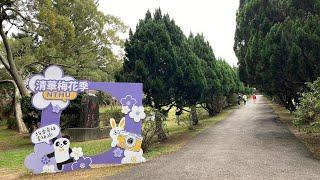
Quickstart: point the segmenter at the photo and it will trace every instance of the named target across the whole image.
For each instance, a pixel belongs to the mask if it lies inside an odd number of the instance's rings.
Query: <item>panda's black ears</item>
[[[70,136],[68,135],[63,135],[62,138],[66,138],[66,139],[70,140]],[[58,138],[59,137],[54,137],[56,138],[51,139],[52,143],[53,144]]]
[[[53,144],[58,138],[56,137],[51,140]]]
[[[62,137],[67,139],[70,140],[70,136],[68,135],[63,135]]]

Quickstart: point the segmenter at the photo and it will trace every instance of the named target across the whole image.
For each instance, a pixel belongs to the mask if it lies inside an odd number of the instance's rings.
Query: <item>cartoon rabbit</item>
[[[117,139],[120,133],[120,132],[124,130],[125,122],[125,118],[122,118],[120,121],[118,127],[115,120],[116,119],[111,118],[110,120],[110,124],[112,128],[110,131],[110,134],[109,134],[112,139],[112,141],[111,146],[114,147],[118,144],[118,140]]]

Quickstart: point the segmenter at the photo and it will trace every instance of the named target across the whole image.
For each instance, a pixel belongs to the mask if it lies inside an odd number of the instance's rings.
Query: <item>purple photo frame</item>
[[[44,75],[38,74],[31,77],[28,83],[28,87],[34,94],[32,99],[32,103],[35,108],[41,110],[41,127],[32,134],[31,139],[34,144],[34,152],[26,157],[25,162],[26,168],[36,174],[43,173],[65,172],[74,170],[90,168],[92,164],[115,164],[136,163],[145,162],[145,158],[143,158],[143,152],[141,148],[142,138],[141,134],[142,128],[141,119],[145,118],[144,108],[142,104],[143,92],[143,85],[140,83],[124,83],[102,82],[78,81],[69,76],[64,76],[63,70],[59,66],[51,65],[44,71]],[[113,124],[112,135],[112,148],[100,154],[92,156],[85,156],[80,148],[75,148],[71,149],[69,140],[61,136],[60,127],[60,117],[62,112],[69,104],[70,100],[74,99],[77,93],[88,91],[89,90],[95,90],[104,92],[110,94],[120,102],[122,106],[122,111],[124,114],[124,122],[120,122],[118,126]]]

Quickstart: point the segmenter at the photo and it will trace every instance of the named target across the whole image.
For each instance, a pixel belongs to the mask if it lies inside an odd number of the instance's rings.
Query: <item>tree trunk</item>
[[[216,114],[215,110],[214,112],[213,109],[209,109],[208,111],[209,117],[214,117]]]
[[[161,142],[166,140],[167,138],[167,137],[163,128],[162,119],[162,118],[158,116],[160,115],[156,113],[155,117],[156,123],[156,132],[158,137],[158,141],[160,141]]]
[[[22,77],[19,73],[17,69],[15,68],[11,70],[10,69],[10,73],[15,82],[17,89],[18,87],[18,92],[20,93],[22,97],[30,97],[30,94],[27,88],[26,87],[25,83]]]
[[[197,125],[199,120],[198,119],[196,108],[196,105],[193,105],[190,107],[191,111],[191,115],[192,125]]]
[[[14,61],[11,48],[8,41],[8,38],[3,29],[4,28],[2,22],[0,22],[0,35],[2,39],[3,44],[5,48],[7,57],[6,60],[0,53],[0,60],[7,71],[9,72],[13,79],[15,83],[17,88],[18,88],[20,93],[22,97],[29,97],[30,95],[30,94],[26,87],[22,77],[17,68]]]
[[[28,133],[28,129],[27,129],[25,124],[23,120],[23,116],[21,106],[21,100],[20,102],[21,96],[19,90],[16,85],[14,81],[12,80],[0,80],[0,83],[12,83],[14,85],[14,89],[15,93],[14,92],[13,102],[15,110],[15,117],[19,132],[20,133]]]
[[[23,116],[21,107],[21,103],[20,99],[21,99],[20,93],[16,85],[13,83],[15,87],[14,103],[15,111],[16,122],[18,127],[19,133],[28,133],[28,129],[26,127],[25,123],[23,121]]]
[[[210,117],[212,117],[216,115],[217,114],[216,111],[215,111],[213,106],[212,103],[206,103],[207,111]]]

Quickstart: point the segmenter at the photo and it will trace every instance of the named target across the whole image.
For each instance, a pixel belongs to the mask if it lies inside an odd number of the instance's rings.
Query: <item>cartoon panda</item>
[[[69,137],[67,136],[62,136],[62,138],[56,138],[52,139],[54,150],[55,151],[47,155],[48,158],[50,158],[54,157],[57,164],[57,168],[58,170],[62,170],[63,165],[66,164],[73,162],[74,162],[74,159],[69,155],[72,153],[72,149],[70,148],[70,144]]]

